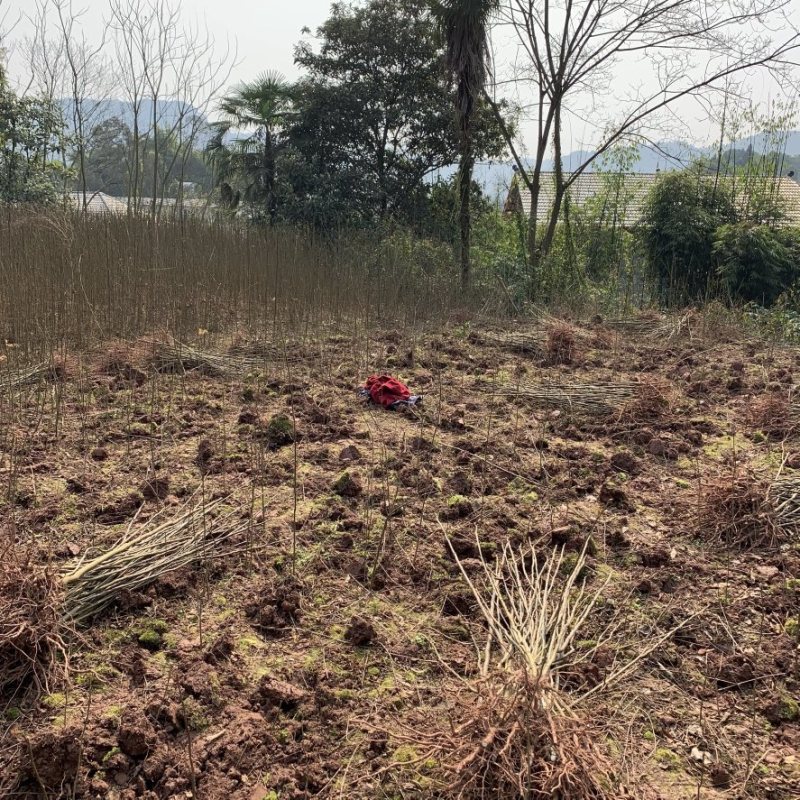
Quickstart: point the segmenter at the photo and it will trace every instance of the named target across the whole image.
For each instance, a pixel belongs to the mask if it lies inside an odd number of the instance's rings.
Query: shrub
[[[736,222],[736,211],[730,190],[720,182],[693,172],[678,172],[662,176],[656,183],[646,201],[640,231],[640,238],[655,281],[663,300],[672,304],[679,304],[702,298],[708,292],[714,278],[712,254],[716,231],[720,226]]]
[[[800,253],[800,232],[790,229],[778,230],[765,225],[755,225],[749,223],[725,224],[714,233],[713,252],[719,278],[732,299],[756,302],[766,306],[772,305],[782,293],[790,287],[800,272],[798,257]]]

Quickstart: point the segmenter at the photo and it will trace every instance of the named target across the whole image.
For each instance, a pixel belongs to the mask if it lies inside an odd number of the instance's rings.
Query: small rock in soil
[[[737,376],[728,380],[727,387],[728,391],[732,393],[739,393],[743,391],[745,387],[745,384],[743,378],[739,376]]]
[[[794,452],[789,455],[786,460],[785,465],[792,469],[800,469],[800,452]]]
[[[720,689],[732,689],[745,690],[752,687],[755,677],[755,672],[752,664],[744,655],[735,655],[730,657],[722,657],[718,666],[716,678],[717,684]]]
[[[144,481],[140,487],[140,491],[144,498],[148,500],[164,500],[169,493],[170,485],[168,476],[154,476]]]
[[[468,592],[455,592],[447,595],[444,601],[442,613],[447,616],[457,616],[468,615],[475,605],[474,597]]]
[[[643,566],[651,568],[659,568],[664,566],[671,561],[669,551],[665,548],[654,548],[649,550],[644,550],[639,553],[640,558]]]
[[[442,511],[440,515],[443,520],[452,520],[461,519],[470,515],[473,511],[473,504],[468,498],[460,495],[455,495],[448,500],[447,507]]]
[[[701,432],[696,430],[690,430],[685,433],[685,437],[688,442],[696,446],[702,445],[703,441],[703,436]]]
[[[214,640],[214,642],[208,648],[204,658],[208,663],[215,664],[229,659],[233,653],[235,648],[235,644],[231,633],[224,633]]]
[[[477,542],[474,537],[465,534],[461,534],[451,538],[448,545],[447,541],[444,546],[446,557],[453,558],[453,552],[460,559],[468,558],[472,559],[476,559],[480,558],[480,550]]]
[[[653,439],[653,432],[647,429],[643,429],[634,432],[631,437],[631,439],[636,445],[645,446]]]
[[[720,764],[716,764],[712,768],[710,772],[711,783],[715,788],[722,789],[728,788],[730,786],[732,779],[731,773],[726,768]]]
[[[631,501],[627,494],[621,488],[612,486],[608,484],[604,484],[599,492],[598,499],[602,504],[622,510],[631,512],[635,510],[635,506]]]
[[[195,461],[195,465],[203,472],[207,472],[211,461],[214,455],[214,448],[209,439],[204,439],[199,442]]]
[[[278,637],[299,620],[301,611],[301,584],[294,578],[288,577],[274,586],[257,591],[255,596],[245,605],[245,613],[251,620],[253,625],[265,636]]]
[[[81,731],[73,728],[58,731],[46,730],[32,738],[27,744],[29,761],[30,777],[33,778],[45,788],[57,790],[73,782],[77,774],[81,757]]]
[[[243,409],[240,413],[236,422],[240,425],[255,425],[258,421],[258,415],[251,410],[247,409]]]
[[[472,493],[473,485],[471,478],[466,472],[460,470],[453,473],[447,483],[449,490],[458,495],[468,495]]]
[[[68,478],[66,481],[66,488],[69,493],[74,494],[84,494],[89,490],[85,479],[73,478]]]

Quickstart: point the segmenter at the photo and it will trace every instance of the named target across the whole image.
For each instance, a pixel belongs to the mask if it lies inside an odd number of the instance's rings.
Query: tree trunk
[[[541,180],[542,168],[548,142],[556,113],[556,108],[553,101],[548,109],[547,114],[544,114],[544,91],[540,90],[539,103],[539,114],[537,138],[537,152],[535,164],[529,184],[529,188],[531,195],[531,205],[528,224],[528,257],[531,270],[531,292],[535,291],[535,281],[542,258],[541,245],[538,241],[538,207],[541,190]]]
[[[275,194],[275,157],[272,137],[270,129],[267,125],[265,128],[265,141],[264,158],[265,178],[266,208],[269,219],[271,225],[274,225],[277,209],[277,204]]]
[[[538,265],[537,251],[538,206],[541,183],[541,157],[537,157],[537,163],[532,176],[530,192],[531,198],[531,204],[529,213],[527,237],[527,246],[529,262],[534,271]]]
[[[561,103],[559,99],[555,107],[553,127],[554,169],[554,198],[547,229],[541,243],[538,255],[539,262],[547,257],[554,240],[565,190],[564,185],[562,157],[561,140]]]
[[[157,204],[158,200],[157,196],[158,192],[157,188],[158,184],[159,164],[159,140],[158,117],[157,105],[158,103],[158,95],[154,92],[153,101],[153,114],[152,118],[153,126],[153,156],[152,187],[151,214],[154,219],[158,216]]]
[[[470,284],[471,276],[471,212],[470,208],[472,176],[474,164],[474,157],[472,153],[471,143],[468,136],[460,160],[458,181],[459,187],[459,227],[460,245],[459,249],[462,289],[467,290]]]

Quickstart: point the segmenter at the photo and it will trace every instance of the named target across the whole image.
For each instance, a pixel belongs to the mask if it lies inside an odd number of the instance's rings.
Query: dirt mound
[[[295,578],[288,575],[273,582],[265,582],[255,589],[245,607],[245,612],[255,628],[263,635],[273,638],[281,636],[301,619],[302,584]]]

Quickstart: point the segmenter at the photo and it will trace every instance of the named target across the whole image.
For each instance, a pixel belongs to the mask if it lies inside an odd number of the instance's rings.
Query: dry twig
[[[134,528],[138,515],[134,517],[120,541],[112,548],[91,561],[73,566],[61,579],[66,591],[64,602],[66,616],[75,623],[83,622],[105,609],[122,591],[134,591],[147,585],[162,575],[188,565],[204,557],[227,555],[236,549],[226,545],[232,537],[246,530],[247,522],[242,520],[238,510],[218,515],[214,513],[220,502],[207,505],[185,507],[177,517],[166,517],[166,509],[150,519],[136,533]]]
[[[554,384],[506,386],[493,389],[493,393],[501,396],[521,398],[536,406],[558,408],[568,412],[575,412],[598,416],[608,415],[621,408],[636,397],[643,385],[634,383],[596,384]]]
[[[11,391],[47,383],[56,383],[64,380],[65,370],[62,365],[50,362],[43,363],[12,369],[7,369],[0,373],[0,391]]]
[[[197,371],[210,376],[242,376],[262,370],[265,364],[265,357],[260,357],[230,354],[200,350],[179,342],[151,342],[152,350],[151,362],[155,370],[161,372],[188,372]]]
[[[752,473],[709,482],[701,500],[698,518],[698,528],[701,535],[729,545],[745,548],[773,545],[780,533],[776,520],[774,508],[768,496],[770,487]]]

